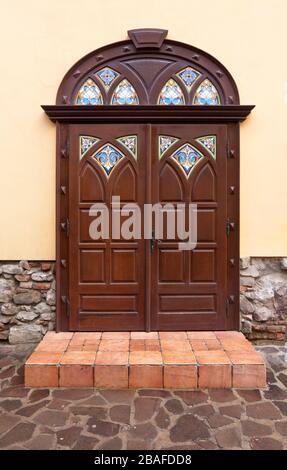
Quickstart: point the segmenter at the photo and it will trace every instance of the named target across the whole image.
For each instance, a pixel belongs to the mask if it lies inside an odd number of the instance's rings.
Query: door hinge
[[[231,148],[229,140],[227,140],[226,147],[227,158],[235,158],[235,150]]]
[[[234,295],[230,295],[226,297],[226,316],[228,317],[230,314],[230,305],[233,305],[235,302],[235,297]]]
[[[62,158],[69,158],[69,151],[70,147],[69,140],[68,138],[65,143],[61,149],[61,154]]]
[[[65,219],[67,220],[63,222],[61,222],[60,226],[61,224],[61,230],[65,232],[67,237],[69,237],[70,231],[70,224],[69,219]]]
[[[62,296],[61,299],[62,303],[66,306],[65,307],[66,314],[69,318],[70,314],[70,303],[69,299],[65,296]]]
[[[226,232],[227,236],[229,236],[231,231],[234,231],[235,229],[235,223],[230,221],[230,219],[227,219],[226,226]]]

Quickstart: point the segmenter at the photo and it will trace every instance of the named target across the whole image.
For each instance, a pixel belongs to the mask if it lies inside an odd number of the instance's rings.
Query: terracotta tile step
[[[25,367],[25,385],[29,387],[62,387],[131,388],[171,388],[182,389],[205,388],[260,388],[266,386],[266,366],[261,356],[241,333],[235,331],[219,332],[175,332],[132,332],[60,333],[48,332],[26,362]]]

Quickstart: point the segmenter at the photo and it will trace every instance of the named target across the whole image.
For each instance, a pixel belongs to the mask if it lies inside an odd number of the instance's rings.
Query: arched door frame
[[[226,150],[227,166],[227,207],[228,217],[226,221],[228,261],[227,272],[227,289],[228,295],[226,301],[227,329],[239,329],[239,123],[246,120],[254,105],[239,105],[239,96],[235,82],[225,67],[208,54],[196,48],[179,42],[166,39],[167,31],[158,29],[139,29],[128,32],[129,39],[99,49],[82,58],[69,70],[62,81],[57,94],[56,105],[42,105],[43,110],[57,126],[56,205],[57,329],[62,332],[68,329],[69,307],[68,282],[69,276],[68,256],[69,218],[68,206],[69,196],[69,126],[76,123],[186,123],[215,123],[226,124],[228,137]],[[139,105],[108,105],[111,94],[99,86],[103,96],[103,104],[88,106],[75,104],[76,94],[86,79],[108,65],[120,71],[138,89]],[[161,88],[171,75],[175,76],[176,70],[180,70],[185,66],[189,66],[200,72],[202,79],[208,78],[216,88],[220,97],[220,105],[197,105],[191,103],[195,89],[191,92],[186,105],[161,106],[157,104],[157,96]],[[127,62],[137,60],[139,65],[136,72],[132,67],[127,68]],[[163,64],[162,68],[155,63]],[[153,79],[148,79],[153,73]]]

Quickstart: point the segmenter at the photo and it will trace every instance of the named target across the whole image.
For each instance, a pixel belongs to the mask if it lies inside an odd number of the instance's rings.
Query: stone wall
[[[33,262],[21,261],[19,262],[0,262],[0,340],[12,343],[38,343],[46,332],[55,328],[55,282],[54,263],[48,262]],[[241,310],[241,329],[248,338],[254,340],[272,340],[283,341],[286,335],[287,317],[287,258],[242,258],[240,274],[241,286],[240,306]]]
[[[256,340],[272,340],[283,341],[286,337],[287,313],[287,258],[251,258],[247,257],[240,260],[240,280],[241,288],[240,302],[241,318],[241,328],[243,332],[249,339]]]
[[[33,262],[22,261],[18,262],[0,262],[0,340],[8,340],[11,344],[24,343],[35,343],[39,342],[47,331],[55,329],[55,284],[54,263],[48,262]]]

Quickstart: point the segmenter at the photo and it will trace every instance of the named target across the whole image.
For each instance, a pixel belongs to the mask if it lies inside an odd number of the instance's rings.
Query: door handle
[[[156,243],[155,234],[153,230],[152,232],[152,236],[150,240],[151,253],[152,251],[152,254],[155,248]]]
[[[156,246],[156,245],[160,245],[161,244],[161,240],[160,239],[156,239],[155,236],[155,234],[153,230],[152,232],[152,236],[150,240],[151,253],[152,252],[153,252]]]

